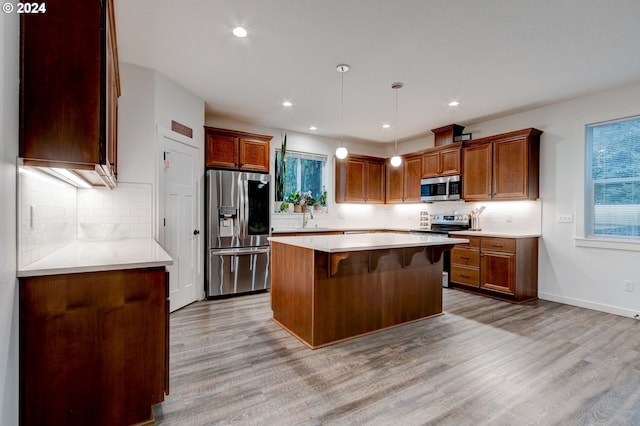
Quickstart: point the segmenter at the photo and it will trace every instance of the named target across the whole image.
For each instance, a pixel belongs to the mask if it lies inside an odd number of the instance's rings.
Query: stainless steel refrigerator
[[[270,249],[268,238],[270,234],[270,176],[266,174],[217,170],[208,170],[206,176],[207,239],[206,292],[208,298],[269,289],[270,279],[269,275]]]

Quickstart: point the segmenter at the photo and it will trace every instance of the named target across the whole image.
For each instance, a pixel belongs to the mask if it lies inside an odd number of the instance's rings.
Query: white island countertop
[[[441,235],[427,234],[429,235],[415,235],[395,233],[369,233],[365,234],[327,235],[311,235],[283,237],[271,237],[269,241],[311,249],[318,251],[330,253],[398,248],[447,245],[462,243],[468,243],[469,239],[459,238],[451,238]]]
[[[88,272],[143,268],[164,266],[173,264],[173,260],[153,238],[132,238],[107,241],[87,241],[77,240],[47,256],[25,267],[18,269],[17,277],[26,277]]]
[[[488,237],[511,238],[525,238],[540,237],[542,234],[535,232],[508,232],[486,231],[482,231],[467,230],[463,231],[450,231],[449,234],[457,236],[469,236]]]

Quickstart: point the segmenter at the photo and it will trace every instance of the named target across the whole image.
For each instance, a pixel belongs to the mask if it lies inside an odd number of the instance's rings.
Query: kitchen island
[[[271,237],[271,305],[275,322],[313,349],[377,331],[442,314],[442,254],[458,243],[468,243],[467,239],[446,237],[438,235],[412,235],[392,233],[370,233],[372,234]]]

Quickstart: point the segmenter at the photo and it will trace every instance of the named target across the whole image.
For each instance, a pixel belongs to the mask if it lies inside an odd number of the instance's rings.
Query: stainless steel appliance
[[[270,176],[266,174],[218,170],[208,170],[206,175],[207,253],[205,290],[208,299],[226,295],[268,290],[270,282],[269,274],[270,250],[268,238],[270,234]]]
[[[460,175],[456,175],[452,176],[447,176],[421,179],[421,201],[425,202],[438,201],[460,200],[462,192],[462,184]]]
[[[466,214],[432,214],[430,217],[430,227],[428,230],[423,228],[412,230],[411,233],[416,234],[424,234],[428,233],[441,234],[447,234],[450,232],[455,231],[468,230],[470,217]],[[443,257],[443,278],[442,283],[443,287],[449,287],[450,257],[450,252],[445,250]]]

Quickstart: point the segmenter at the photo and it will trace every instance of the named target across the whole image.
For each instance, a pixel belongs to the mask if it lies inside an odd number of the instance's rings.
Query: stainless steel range
[[[465,230],[469,229],[469,215],[465,214],[436,214],[430,216],[431,227],[430,232],[434,233],[447,234],[448,232],[455,231]]]

